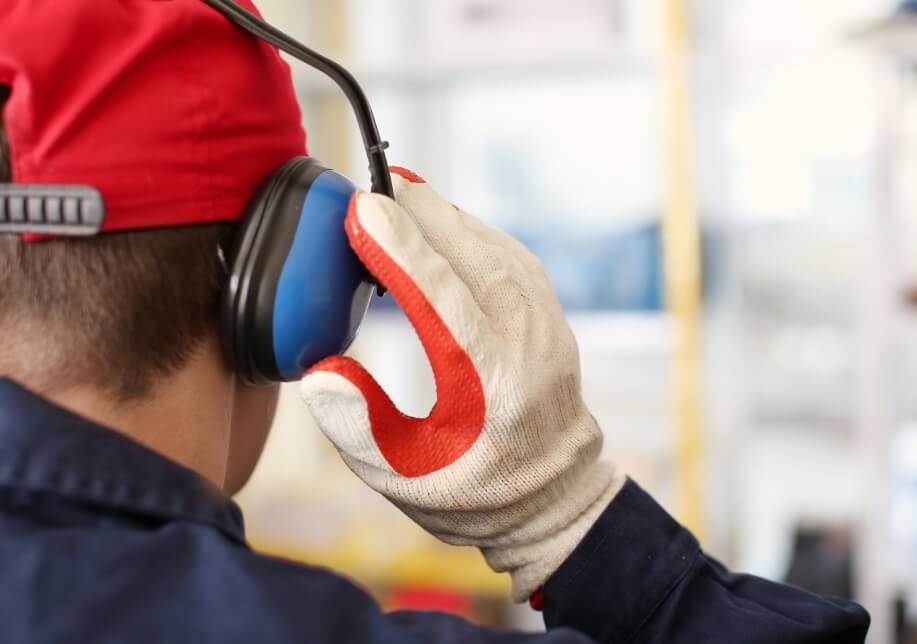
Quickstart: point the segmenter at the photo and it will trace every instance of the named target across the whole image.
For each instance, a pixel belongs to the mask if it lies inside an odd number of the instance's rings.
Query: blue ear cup
[[[227,259],[230,276],[221,305],[221,330],[224,352],[238,375],[251,384],[298,380],[308,368],[324,358],[344,352],[352,342],[368,308],[375,288],[369,275],[348,244],[343,222],[356,187],[348,180],[310,158],[298,157],[287,163],[261,186],[240,223]]]

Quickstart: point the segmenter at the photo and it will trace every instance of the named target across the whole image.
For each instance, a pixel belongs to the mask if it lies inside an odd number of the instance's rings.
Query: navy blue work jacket
[[[54,406],[8,380],[0,380],[0,643],[88,643],[175,644],[285,643],[434,644],[448,642],[729,644],[862,643],[869,618],[859,606],[728,571],[701,552],[696,541],[632,481],[621,492],[577,549],[546,584],[544,610],[548,633],[530,634],[485,629],[449,615],[415,612],[384,613],[365,591],[331,571],[258,555],[247,547],[238,506],[205,479],[122,436]]]

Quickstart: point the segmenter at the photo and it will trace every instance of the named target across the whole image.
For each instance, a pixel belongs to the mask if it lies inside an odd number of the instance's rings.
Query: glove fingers
[[[539,276],[543,275],[543,269],[540,260],[519,241],[499,228],[488,225],[476,217],[460,209],[456,209],[465,227],[490,243],[493,247],[502,249],[504,253],[508,253],[522,264],[526,270]]]
[[[495,253],[505,261],[513,262],[516,266],[519,274],[527,276],[526,282],[532,290],[536,291],[552,300],[556,299],[555,290],[548,277],[540,260],[521,242],[504,231],[486,224],[479,219],[461,210],[456,210],[466,229],[473,232],[488,243]]]
[[[493,253],[504,258],[508,252],[526,266],[527,270],[540,271],[541,264],[537,257],[520,242],[500,229],[491,226],[442,199],[426,182],[423,178],[404,168],[391,167],[396,200],[406,206],[413,215],[424,233],[429,233],[428,242],[453,264],[453,260],[466,261],[472,257],[455,254],[456,247],[449,234],[471,233],[489,244]],[[434,203],[440,207],[429,207]]]
[[[340,358],[331,358],[316,365],[309,374],[324,372],[338,374],[359,391],[367,410],[349,405],[347,415],[356,419],[349,424],[363,427],[363,433],[369,436],[369,428],[381,454],[394,471],[406,477],[420,476],[448,466],[470,449],[483,429],[485,410],[484,390],[476,365],[463,347],[493,347],[486,318],[475,303],[467,287],[452,270],[449,264],[429,246],[411,216],[392,200],[379,195],[361,194],[354,197],[345,224],[351,246],[368,268],[396,298],[415,329],[429,359],[434,376],[438,398],[429,418],[420,420],[401,414],[371,375],[356,361]],[[325,380],[316,385],[313,378],[304,393],[316,401],[316,391],[326,391],[341,398],[342,389]]]
[[[430,245],[410,213],[388,197],[362,192],[354,197],[345,225],[351,246],[373,275],[390,291],[414,326],[430,358],[441,338],[430,332],[436,330],[433,318],[444,321],[449,331],[461,346],[471,346],[487,327],[487,320],[462,278],[454,272],[449,262]]]
[[[414,219],[429,245],[450,264],[453,271],[468,287],[477,305],[490,320],[493,330],[504,338],[519,338],[539,334],[543,330],[528,323],[530,317],[518,314],[533,307],[549,308],[552,320],[561,312],[553,289],[538,260],[519,242],[500,230],[488,226],[474,217],[463,212],[437,195],[420,177],[400,168],[392,168],[396,200]]]
[[[487,269],[482,270],[482,265],[506,266],[506,256],[510,249],[503,239],[496,239],[484,224],[475,218],[462,212],[458,208],[442,198],[421,177],[401,168],[392,168],[396,201],[410,213],[429,244],[449,262],[455,272],[467,283],[473,283],[475,277]]]

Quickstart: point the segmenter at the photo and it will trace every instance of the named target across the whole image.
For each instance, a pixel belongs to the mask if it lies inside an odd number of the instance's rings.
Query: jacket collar
[[[204,477],[159,455],[127,437],[56,406],[10,380],[0,378],[0,486],[55,494],[98,507],[166,521],[183,520],[208,524],[235,540],[244,543],[244,530],[241,512],[233,501]]]

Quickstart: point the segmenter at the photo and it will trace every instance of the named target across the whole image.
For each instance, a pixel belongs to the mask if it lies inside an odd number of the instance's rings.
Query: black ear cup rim
[[[246,383],[263,385],[283,381],[276,363],[273,345],[273,310],[277,284],[296,232],[306,195],[315,179],[327,170],[313,158],[297,157],[288,162],[264,182],[250,203],[240,223],[229,259],[230,274],[222,305],[222,338],[225,353],[234,370]]]
[[[232,256],[231,265],[230,290],[231,303],[229,320],[231,324],[231,332],[229,336],[231,343],[233,362],[236,372],[249,382],[260,381],[257,367],[252,360],[252,352],[247,350],[247,343],[255,337],[247,333],[247,329],[252,323],[250,311],[255,310],[248,303],[253,299],[257,300],[259,284],[252,277],[256,254],[253,249],[262,246],[258,241],[263,238],[267,213],[274,212],[277,196],[291,174],[296,162],[292,160],[271,176],[249,207],[251,213],[247,212],[238,232],[238,246]]]

